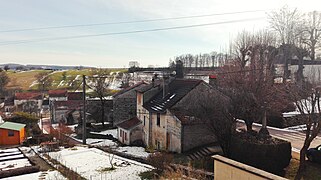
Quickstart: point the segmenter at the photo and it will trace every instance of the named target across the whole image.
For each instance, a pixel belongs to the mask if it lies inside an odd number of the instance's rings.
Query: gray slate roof
[[[178,102],[193,89],[202,82],[202,80],[190,79],[174,79],[173,81],[169,83],[169,92],[163,99],[163,92],[161,89],[156,95],[143,105],[144,108],[151,112],[160,113],[165,113],[167,108],[168,109],[173,106]]]

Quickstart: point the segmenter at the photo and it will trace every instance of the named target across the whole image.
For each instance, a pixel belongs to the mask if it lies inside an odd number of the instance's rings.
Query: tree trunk
[[[104,123],[105,109],[105,102],[102,98],[101,100],[101,122],[103,127],[105,127]]]
[[[247,132],[252,132],[253,130],[252,126],[252,122],[246,120],[245,123],[247,128]]]
[[[299,168],[295,177],[295,180],[300,180],[302,178],[304,171],[306,167],[306,162],[305,158],[307,150],[309,146],[304,145],[302,149],[300,151],[300,159]]]

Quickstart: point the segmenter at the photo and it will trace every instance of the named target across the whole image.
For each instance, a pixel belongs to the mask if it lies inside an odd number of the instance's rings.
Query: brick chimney
[[[209,84],[214,87],[217,86],[217,75],[209,75]]]

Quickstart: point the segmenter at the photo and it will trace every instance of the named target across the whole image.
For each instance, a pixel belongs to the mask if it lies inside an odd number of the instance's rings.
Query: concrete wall
[[[181,121],[172,114],[169,112],[168,111],[165,117],[166,121],[166,147],[168,151],[180,153],[182,152],[182,126]]]
[[[217,139],[205,124],[201,122],[195,122],[197,123],[185,124],[183,125],[182,136],[183,136],[182,141],[182,151],[185,152],[197,147],[203,146],[209,144],[217,142]]]
[[[275,180],[284,180],[286,179],[275,175],[244,164],[238,162],[218,155],[214,155],[216,156],[213,156],[214,160],[214,179],[218,179],[218,180],[222,179],[227,180],[238,180],[243,179],[260,180],[264,180],[268,179]]]

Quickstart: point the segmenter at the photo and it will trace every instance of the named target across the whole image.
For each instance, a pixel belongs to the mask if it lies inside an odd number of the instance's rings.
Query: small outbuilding
[[[7,121],[0,124],[0,145],[17,145],[22,144],[25,138],[25,124],[10,122]]]
[[[118,128],[118,140],[122,143],[128,145],[139,145],[142,140],[142,122],[136,117],[135,117],[116,125]]]

